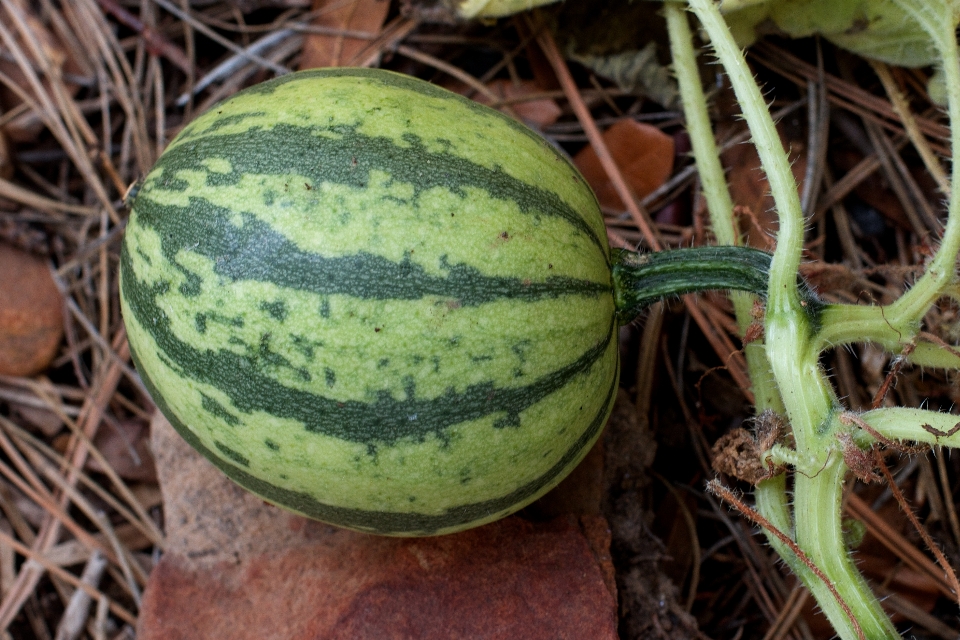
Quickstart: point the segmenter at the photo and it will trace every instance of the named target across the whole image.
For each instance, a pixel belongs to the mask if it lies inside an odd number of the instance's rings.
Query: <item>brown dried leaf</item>
[[[511,103],[511,108],[522,121],[535,128],[541,129],[555,123],[563,112],[553,99],[537,99]],[[543,88],[536,81],[526,80],[515,82],[505,79],[497,79],[487,84],[490,90],[502,99],[517,99],[543,92]],[[473,97],[476,101],[490,105],[487,97],[481,94]]]
[[[751,246],[771,248],[770,239],[776,235],[777,227],[777,216],[769,184],[761,167],[760,160],[755,147],[750,144],[738,144],[725,151],[720,156],[727,173],[730,192],[735,206],[741,207],[741,215],[746,213],[751,219],[742,223],[748,239],[747,244]],[[794,177],[801,192],[806,170],[805,140],[787,136],[782,125],[780,127],[781,139],[788,153]],[[721,136],[727,135],[729,130],[725,133],[721,132]]]
[[[115,424],[101,426],[93,442],[112,469],[123,479],[152,483],[157,481],[155,466],[148,442],[148,426],[140,420],[123,420]],[[96,472],[103,472],[104,470],[96,458],[90,457],[86,464],[87,469]]]
[[[63,334],[62,299],[44,261],[35,256],[4,244],[0,244],[0,304],[0,374],[15,376],[32,376],[46,369],[56,354]]]
[[[349,32],[379,33],[386,18],[390,3],[386,0],[314,0],[312,10],[319,13],[312,23],[313,26]],[[312,33],[306,37],[300,62],[300,69],[325,67],[348,66],[357,62],[353,59],[370,44],[370,40],[339,35],[327,35]]]
[[[14,172],[14,168],[12,152],[7,135],[0,129],[0,179],[8,180],[13,177]]]
[[[674,153],[674,139],[654,126],[629,119],[622,119],[608,129],[603,136],[609,150],[628,183],[639,198],[645,197],[664,184],[673,171]],[[587,146],[575,156],[574,162],[595,192],[601,205],[608,208],[622,210],[625,206],[615,190],[592,147]]]
[[[51,438],[59,433],[64,424],[60,417],[51,410],[17,403],[11,403],[10,406],[14,416],[19,420],[34,427],[42,432],[46,437]]]

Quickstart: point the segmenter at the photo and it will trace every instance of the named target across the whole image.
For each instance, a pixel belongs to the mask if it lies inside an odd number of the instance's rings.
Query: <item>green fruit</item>
[[[508,117],[427,83],[381,70],[335,69],[298,72],[244,90],[197,118],[178,135],[147,176],[134,200],[121,256],[121,302],[135,364],[158,406],[183,437],[241,485],[279,506],[344,527],[392,535],[426,535],[450,532],[492,521],[523,507],[558,483],[579,462],[596,439],[613,405],[618,375],[617,323],[605,229],[596,200],[574,167],[545,141]]]

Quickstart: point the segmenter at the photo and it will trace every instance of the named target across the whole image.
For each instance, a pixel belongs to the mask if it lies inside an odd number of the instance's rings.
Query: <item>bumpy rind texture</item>
[[[272,502],[315,519],[360,530],[392,535],[433,535],[483,524],[515,511],[553,487],[578,463],[599,434],[613,403],[618,374],[618,356],[607,242],[596,200],[575,169],[537,135],[496,112],[417,79],[377,70],[340,69],[299,72],[246,89],[196,119],[177,136],[146,178],[134,200],[121,255],[121,302],[135,364],[159,408],[187,440],[241,485]]]

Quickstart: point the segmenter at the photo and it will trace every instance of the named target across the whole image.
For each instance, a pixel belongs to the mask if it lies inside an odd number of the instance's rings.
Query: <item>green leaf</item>
[[[839,46],[863,56],[900,66],[914,67],[934,64],[938,57],[926,32],[898,6],[885,0],[726,0],[720,6],[731,29],[741,46],[747,46],[760,36],[770,33],[776,33],[796,38],[819,34]],[[950,0],[953,7],[959,6],[956,0]],[[954,9],[954,24],[958,14]]]
[[[466,19],[483,18],[493,18],[507,16],[531,9],[535,7],[555,2],[558,0],[463,0],[457,7],[457,12],[459,16]]]

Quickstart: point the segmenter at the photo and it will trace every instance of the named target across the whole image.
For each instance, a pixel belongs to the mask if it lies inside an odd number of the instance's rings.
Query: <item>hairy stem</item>
[[[946,224],[939,248],[924,274],[911,289],[893,303],[885,307],[858,307],[847,305],[838,305],[826,311],[823,328],[818,337],[821,348],[865,341],[878,343],[888,350],[897,353],[918,334],[922,318],[940,296],[955,294],[957,283],[957,257],[960,250],[960,198],[954,196],[960,193],[960,172],[953,170],[951,181],[951,193]],[[948,104],[947,109],[951,125],[951,139],[952,157],[957,158],[960,151],[960,59],[954,27],[956,20],[950,5],[943,0],[892,0],[926,31],[941,57],[943,74],[947,90]]]
[[[697,64],[692,35],[684,6],[678,2],[666,2],[664,8],[668,28],[674,71],[677,79],[688,132],[714,234],[719,245],[741,245],[733,210],[733,202],[728,189],[713,132]],[[754,393],[757,413],[769,409],[783,415],[784,410],[782,400],[769,372],[770,368],[762,342],[756,341],[744,346],[744,353]],[[730,295],[741,337],[745,335],[755,320],[754,307],[756,297],[745,292],[733,291]]]
[[[810,572],[798,572],[842,638],[860,638],[860,628],[867,638],[896,638],[900,637],[853,564],[843,540],[840,516],[840,499],[846,467],[841,456],[836,455],[836,438],[829,426],[840,403],[819,364],[819,351],[815,338],[817,324],[812,321],[796,281],[803,244],[804,222],[798,191],[784,149],[758,87],[713,0],[690,0],[691,6],[708,34],[717,56],[726,71],[750,129],[779,214],[778,245],[771,263],[765,329],[767,356],[784,404],[796,445],[797,460],[807,469],[820,469],[813,474],[797,473],[794,488],[794,522],[797,546],[822,573],[827,581],[811,579]],[[772,515],[783,521],[782,505],[767,503]]]
[[[722,246],[707,246],[640,254],[623,250],[614,251],[612,257],[614,292],[618,318],[622,324],[630,322],[647,306],[666,297],[710,290],[738,290],[763,295],[766,291],[771,254],[747,247]]]

